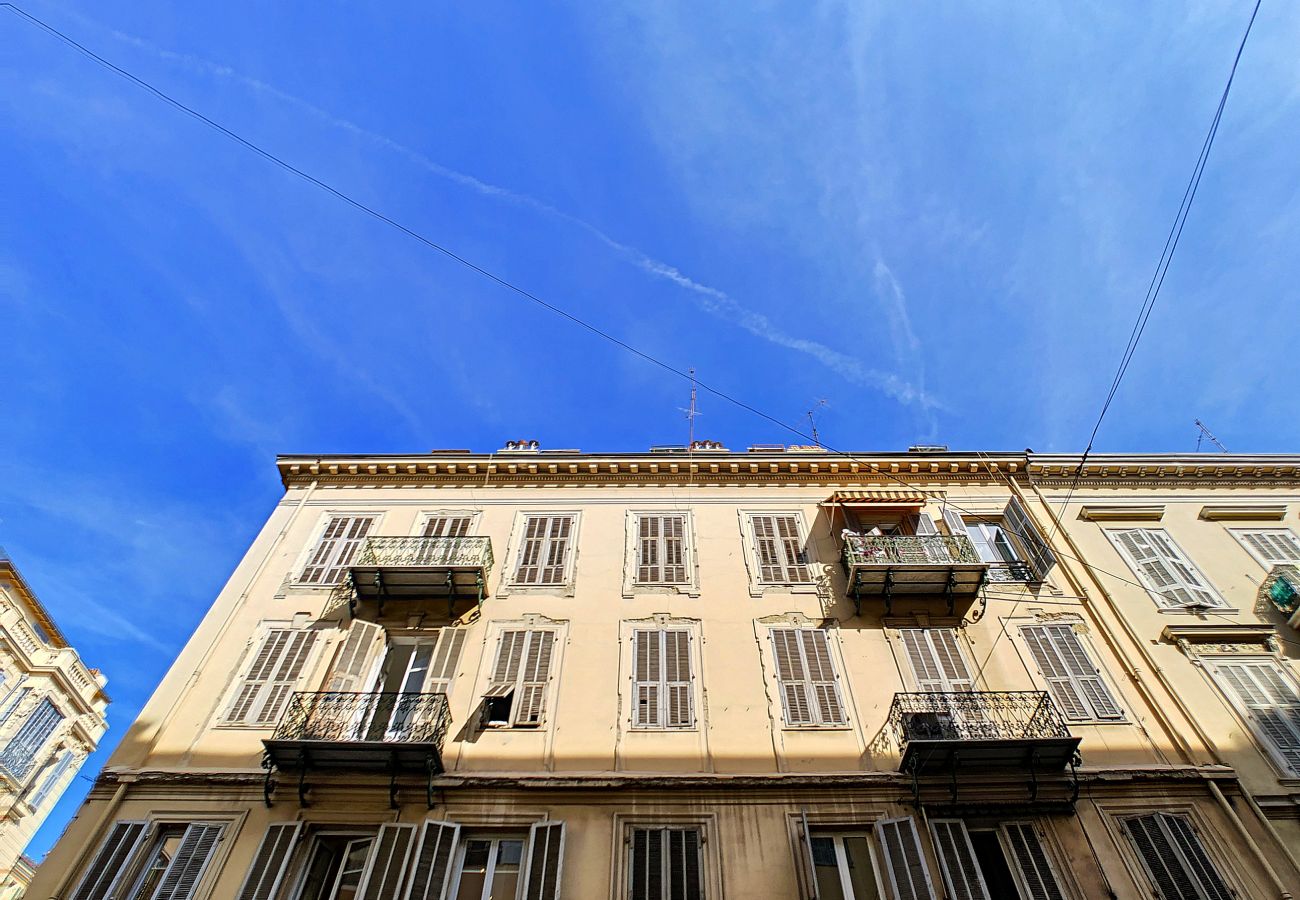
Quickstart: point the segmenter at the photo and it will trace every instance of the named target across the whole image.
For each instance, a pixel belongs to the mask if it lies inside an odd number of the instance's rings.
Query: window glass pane
[[[969,836],[973,849],[990,896],[996,898],[1016,898],[1020,895],[996,832],[992,831],[970,831]]]
[[[148,861],[137,889],[132,896],[135,900],[148,900],[152,895],[182,840],[182,829],[168,828],[160,837],[148,857]]]
[[[865,836],[850,836],[843,838],[843,843],[851,888],[853,893],[852,900],[878,900],[879,896],[868,841]]]

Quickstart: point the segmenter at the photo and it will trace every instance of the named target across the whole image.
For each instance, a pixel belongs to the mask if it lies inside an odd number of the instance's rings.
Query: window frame
[[[698,676],[697,633],[692,623],[680,621],[642,621],[628,622],[629,670],[627,682],[629,702],[628,729],[635,732],[669,732],[674,733],[699,731],[701,706],[697,693],[700,680]],[[666,641],[661,638],[659,644],[660,677],[657,681],[659,692],[657,704],[659,725],[638,724],[638,686],[644,682],[638,679],[638,635],[642,632],[655,632],[661,635],[671,632],[685,634],[687,643],[686,654],[688,671],[686,680],[689,709],[689,723],[682,725],[668,724],[670,706],[668,694],[669,685],[683,683],[668,680],[667,664],[668,650]]]
[[[462,826],[456,838],[453,862],[449,869],[445,897],[451,900],[457,896],[464,871],[464,865],[469,842],[473,840],[485,840],[491,842],[482,895],[491,887],[496,865],[499,860],[500,841],[519,840],[521,847],[516,893],[518,897],[526,888],[525,881],[531,848],[531,836],[528,828],[505,827],[489,829]]]
[[[147,855],[151,849],[156,848],[163,828],[179,827],[183,836],[188,828],[194,826],[211,826],[220,829],[199,873],[193,883],[192,898],[206,897],[213,883],[222,873],[242,819],[242,815],[201,815],[190,817],[180,817],[174,814],[149,814],[137,819],[115,819],[105,824],[107,828],[86,857],[79,861],[76,878],[69,883],[67,896],[75,898],[93,875],[98,874],[101,880],[98,886],[106,896],[127,898],[142,885]],[[117,871],[103,870],[97,873],[92,870],[117,825],[141,825],[140,832],[123,858]],[[120,893],[124,887],[132,890]]]
[[[738,511],[744,557],[748,571],[751,596],[759,597],[768,592],[803,593],[816,593],[821,573],[818,569],[820,555],[816,552],[816,544],[811,535],[803,508],[760,508],[743,508]],[[762,577],[762,565],[757,546],[757,536],[753,525],[755,517],[793,517],[808,577],[807,581],[767,581]],[[789,563],[787,559],[782,565],[782,569],[789,569]]]
[[[348,841],[369,840],[370,844],[361,873],[362,884],[367,879],[380,834],[380,825],[365,823],[301,823],[301,827],[285,860],[280,875],[280,892],[276,895],[299,900],[305,887],[313,859],[319,847],[321,837],[334,837]],[[335,879],[335,888],[340,870]]]
[[[1016,624],[1016,638],[1024,645],[1023,650],[1027,670],[1037,674],[1036,680],[1051,698],[1064,719],[1071,724],[1105,725],[1130,724],[1131,720],[1123,697],[1106,669],[1097,663],[1097,653],[1087,634],[1079,634],[1075,627],[1084,623],[1080,618],[1048,621],[1030,620],[1022,621]],[[1096,711],[1075,674],[1069,673],[1068,678],[1093,714],[1087,717],[1076,718],[1071,716],[1056,699],[1051,686],[1051,680],[1038,661],[1030,645],[1026,629],[1031,628],[1049,629],[1058,626],[1069,627],[1087,662],[1093,669],[1096,677],[1118,711],[1117,716],[1104,717],[1095,715]]]
[[[1240,891],[1236,876],[1231,868],[1213,852],[1213,848],[1228,846],[1228,842],[1212,832],[1194,807],[1187,806],[1171,807],[1129,806],[1121,810],[1110,810],[1110,817],[1120,834],[1116,836],[1132,866],[1138,886],[1148,888],[1153,897],[1162,897],[1155,876],[1136,844],[1129,821],[1150,816],[1171,816],[1185,819],[1197,840],[1201,851],[1214,868],[1215,872],[1232,896],[1247,896]],[[1198,884],[1195,871],[1184,867],[1183,871],[1194,885]],[[1181,862],[1185,862],[1180,852],[1177,857]]]
[[[882,860],[879,839],[873,828],[826,825],[813,825],[807,822],[804,837],[807,842],[807,863],[814,893],[816,893],[817,876],[816,855],[812,848],[812,841],[817,838],[831,838],[836,852],[836,869],[840,879],[841,889],[845,897],[858,900],[852,893],[852,886],[848,879],[847,853],[843,846],[843,838],[861,838],[865,842],[878,896],[884,898],[891,896]]]
[[[921,673],[917,672],[907,640],[907,633],[923,633],[924,645],[931,653],[930,661],[938,668],[941,681],[947,684],[939,693],[955,693],[974,692],[979,690],[976,683],[977,671],[971,661],[963,628],[958,625],[929,624],[925,625],[899,625],[891,627],[890,631],[897,632],[896,641],[902,660],[898,665],[900,671],[907,673],[906,686],[915,692],[924,693],[934,691],[923,686],[923,681],[932,681],[937,679],[921,679]],[[958,660],[966,671],[969,686],[964,688],[953,686],[962,679],[952,679],[944,669],[937,642],[933,635],[937,632],[951,633]]]
[[[1226,529],[1247,553],[1267,571],[1278,565],[1300,565],[1300,535],[1288,527],[1282,526],[1272,527],[1234,527]],[[1251,533],[1267,533],[1284,535],[1297,546],[1297,551],[1295,557],[1284,560],[1269,560],[1264,558],[1255,547],[1248,542],[1246,535]]]
[[[627,510],[625,517],[625,554],[622,592],[625,599],[640,594],[675,594],[700,597],[699,571],[696,530],[693,511],[676,509],[658,509],[644,507]],[[679,517],[683,519],[684,564],[686,580],[682,582],[643,582],[639,580],[640,519],[646,517]]]
[[[437,519],[446,519],[465,518],[469,519],[469,524],[463,537],[479,536],[479,526],[481,519],[482,510],[478,508],[462,509],[448,508],[450,509],[430,509],[422,510],[416,517],[411,534],[414,537],[422,537],[430,522]]]
[[[479,692],[480,701],[477,728],[481,732],[510,731],[537,732],[545,730],[554,711],[561,654],[566,632],[558,623],[499,622],[488,637],[496,644],[493,652],[483,654],[484,676],[481,683],[485,686]],[[519,723],[521,689],[527,681],[524,677],[531,657],[530,650],[532,642],[530,635],[535,632],[545,632],[551,635],[546,683],[542,696],[540,717],[536,723]],[[496,682],[495,675],[501,654],[505,651],[504,636],[511,632],[523,632],[525,636],[515,676],[510,682]],[[487,717],[491,706],[487,700],[506,696],[510,697],[510,711],[508,720],[492,720]],[[509,690],[496,690],[507,685]]]
[[[1262,733],[1253,716],[1240,698],[1227,688],[1215,670],[1216,665],[1231,663],[1257,665],[1263,663],[1269,665],[1290,688],[1295,695],[1300,699],[1300,679],[1284,662],[1266,653],[1242,654],[1204,655],[1200,657],[1201,666],[1213,687],[1232,712],[1258,749],[1282,778],[1288,780],[1300,780],[1300,765],[1294,766],[1283,757],[1280,750]],[[1300,740],[1300,728],[1296,737]]]
[[[1215,601],[1204,608],[1218,612],[1232,612],[1222,594],[1188,555],[1182,547],[1165,528],[1148,528],[1140,525],[1101,529],[1122,560],[1136,578],[1144,587],[1149,597],[1159,612],[1166,614],[1198,614],[1200,607],[1174,602],[1165,592],[1171,589],[1182,589],[1191,592],[1200,591],[1209,595]],[[1169,588],[1163,588],[1152,583],[1149,576],[1138,562],[1122,544],[1119,534],[1140,531],[1146,536],[1157,532],[1173,551],[1177,562],[1188,569],[1201,583],[1196,585],[1183,580]],[[1171,602],[1162,604],[1156,597],[1163,597]]]
[[[303,576],[333,519],[342,517],[355,518],[368,517],[373,520],[366,537],[379,536],[386,516],[386,510],[371,508],[365,508],[356,510],[332,508],[322,511],[307,540],[301,549],[286,579],[286,585],[296,590],[333,591],[342,582],[309,582],[303,580]]]
[[[511,535],[504,558],[506,562],[501,575],[501,594],[526,594],[531,593],[568,596],[574,596],[582,521],[582,510],[572,509],[541,509],[537,511],[520,510],[516,513]],[[527,539],[527,527],[530,519],[567,517],[572,520],[568,540],[568,549],[564,566],[563,579],[559,582],[546,584],[518,581],[518,573]]]
[[[764,654],[765,667],[770,666],[770,678],[775,688],[776,702],[780,711],[779,719],[782,730],[803,731],[834,731],[851,730],[853,726],[843,675],[844,665],[839,653],[839,642],[831,640],[832,629],[818,627],[811,624],[792,624],[787,622],[761,625],[765,631],[767,650]],[[827,649],[827,659],[834,676],[833,682],[819,682],[811,679],[803,638],[797,639],[796,644],[805,677],[796,682],[804,685],[804,694],[813,721],[806,723],[791,723],[784,686],[786,682],[782,679],[775,635],[777,631],[811,632],[819,634]],[[818,684],[831,684],[835,692],[835,699],[842,719],[837,722],[824,722],[814,686]]]

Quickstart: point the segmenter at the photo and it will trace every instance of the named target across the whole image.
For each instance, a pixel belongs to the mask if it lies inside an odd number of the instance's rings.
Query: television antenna
[[[692,448],[694,444],[694,419],[703,414],[699,410],[697,404],[697,386],[695,376],[695,370],[692,366],[688,371],[691,380],[690,403],[689,408],[678,408],[684,414],[688,421],[688,448]]]
[[[811,434],[814,444],[820,447],[821,443],[819,437],[819,432],[816,423],[814,413],[828,405],[826,399],[818,399],[813,409],[808,410],[806,414],[810,424]]]
[[[1194,422],[1200,432],[1197,439],[1196,452],[1200,452],[1203,441],[1207,439],[1217,447],[1220,452],[1228,454],[1228,450],[1205,425],[1200,419],[1195,419]]]

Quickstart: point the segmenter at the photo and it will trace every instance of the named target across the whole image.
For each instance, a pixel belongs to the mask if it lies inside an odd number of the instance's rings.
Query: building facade
[[[1076,482],[1077,458],[998,453],[833,454],[818,448],[761,447],[734,453],[712,444],[621,454],[546,451],[521,441],[497,453],[279,458],[286,494],[35,878],[33,896],[78,900],[381,900],[797,898],[1286,898],[1300,883],[1300,788],[1289,731],[1300,727],[1293,630],[1259,594],[1287,581],[1272,566],[1300,512],[1300,458],[1090,458]],[[1232,531],[1268,506],[1269,540]]]
[[[19,897],[31,877],[32,863],[22,856],[26,846],[106,731],[106,679],[99,671],[86,668],[6,553],[0,548],[0,810],[0,897]]]

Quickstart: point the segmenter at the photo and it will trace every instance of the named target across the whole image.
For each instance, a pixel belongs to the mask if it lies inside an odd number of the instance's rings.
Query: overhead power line
[[[817,443],[810,435],[766,412],[698,379],[693,370],[685,371],[629,344],[623,340],[496,274],[299,168],[168,94],[154,85],[106,59],[51,25],[10,2],[2,2],[0,8],[7,8],[27,22],[52,35],[81,54],[280,168],[308,182],[356,209],[382,222],[480,275],[653,365],[690,382],[695,386],[808,442]],[[948,501],[941,491],[924,487],[879,468],[873,472],[930,498],[936,499],[977,521],[999,525],[1030,545],[1039,538],[1014,529],[1006,523]],[[1121,574],[1103,569],[1080,558],[1052,548],[1055,556],[1075,561],[1090,571],[1107,575],[1156,597],[1163,595]],[[859,465],[871,465],[860,458],[822,442],[821,449]]]

